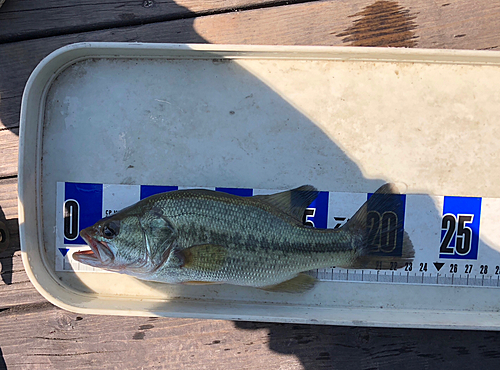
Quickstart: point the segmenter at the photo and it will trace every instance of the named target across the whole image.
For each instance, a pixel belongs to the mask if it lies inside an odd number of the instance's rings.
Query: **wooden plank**
[[[22,263],[15,265],[13,262],[13,256],[15,252],[20,250],[19,239],[18,214],[17,202],[17,178],[0,179],[0,268],[0,273],[1,277],[0,288],[2,284],[10,284],[13,280],[13,274],[20,272],[25,275],[24,269],[22,267]],[[27,281],[27,277],[23,276],[19,281]],[[0,297],[0,307],[2,304],[2,300]],[[19,257],[18,262],[21,261]]]
[[[374,4],[393,4],[374,6],[369,0],[340,0],[316,2],[276,7],[157,23],[48,38],[42,41],[33,40],[0,46],[0,52],[3,57],[0,63],[0,77],[9,77],[0,79],[0,92],[3,99],[20,97],[28,76],[41,59],[55,49],[74,42],[85,41],[198,42],[248,44],[264,44],[345,45],[365,45],[392,46],[391,40],[413,38],[415,47],[466,49],[497,49],[500,44],[500,3],[480,0],[471,5],[467,0],[458,0],[446,7],[431,0],[423,0],[417,3],[406,0],[398,4],[386,1],[378,1]],[[18,106],[5,103],[0,120],[4,116],[18,117]],[[380,18],[380,22],[367,21],[376,15]],[[390,17],[394,12],[398,17]],[[390,23],[385,22],[389,17]]]
[[[405,46],[409,47],[459,49],[500,49],[500,3],[483,0],[472,2],[465,0],[447,1],[423,0],[416,2],[411,0],[393,1],[348,0],[306,3],[290,6],[255,10],[231,14],[196,18],[193,27],[198,34],[210,43],[286,44],[307,45]],[[392,42],[399,39],[412,39],[414,43],[401,45]],[[224,16],[224,22],[219,21]]]
[[[0,258],[1,271],[0,288],[0,312],[4,309],[15,306],[41,303],[47,301],[38,292],[30,281],[25,271],[22,260],[20,250],[11,255],[11,256]]]
[[[15,219],[1,220],[0,223],[1,240],[0,241],[0,259],[7,257],[12,256],[15,252],[20,250],[19,229],[18,223],[18,219],[16,217]]]
[[[28,277],[24,269],[20,252],[18,219],[17,196],[17,178],[11,178],[7,179],[0,179],[0,309],[19,304],[24,304],[38,302],[43,299],[30,282]]]
[[[67,369],[72,366],[79,369],[92,369],[99,363],[99,368],[107,369],[126,368],[162,368],[175,369],[188,368],[199,369],[240,368],[241,364],[245,364],[245,368],[259,369],[272,367],[290,369],[300,369],[301,365],[297,358],[274,352],[267,347],[269,337],[266,328],[256,328],[252,330],[235,329],[232,322],[208,320],[98,316],[73,314],[48,305],[39,304],[0,312],[0,332],[10,334],[0,337],[0,344],[5,362],[9,370],[26,368],[49,367],[53,369]]]
[[[137,41],[144,42],[158,42],[187,43],[206,42],[192,28],[193,19],[157,23],[152,25],[130,27],[67,35],[47,38],[42,40],[31,40],[0,45],[0,82],[0,96],[2,100],[0,118],[3,122],[3,115],[17,116],[19,111],[17,104],[12,112],[11,102],[6,99],[22,96],[27,79],[35,67],[42,59],[53,51],[63,46],[73,43],[86,41],[133,42]]]
[[[0,130],[7,128],[14,128],[19,127],[19,117],[21,102],[22,95],[18,95],[16,96],[8,97],[8,98],[0,96]],[[0,60],[0,65],[2,63]],[[1,87],[1,81],[0,84]]]
[[[6,179],[0,179],[0,221],[4,220],[17,219],[18,215],[17,194],[17,178],[10,178]],[[2,145],[0,143],[0,148]]]
[[[258,369],[317,369],[321,368],[348,369],[391,369],[399,366],[405,369],[417,369],[436,368],[442,369],[493,368],[498,364],[500,339],[500,332],[420,330],[390,329],[260,323],[236,323],[212,320],[98,316],[76,314],[64,311],[47,304],[41,303],[0,311],[0,332],[10,334],[0,336],[0,347],[8,369],[40,368],[63,369],[75,368],[88,369],[98,367],[103,369],[130,368],[207,369],[229,369],[233,368]]]
[[[62,6],[59,0],[8,1],[0,11],[0,22],[3,26],[0,30],[0,43],[17,41],[71,33],[84,32],[101,29],[121,27],[184,18],[191,18],[200,14],[210,14],[244,9],[250,7],[274,4],[278,1],[260,0],[234,0],[230,1],[216,0],[199,1],[195,0],[148,0],[144,1],[130,0],[105,0],[98,2],[91,0],[66,3]]]
[[[19,132],[19,128],[15,128],[11,130],[0,130],[0,158],[2,159],[0,162],[0,178],[10,176],[15,176],[17,173],[17,168],[19,139],[18,138]]]
[[[0,235],[9,235],[9,241],[0,240],[0,311],[4,308],[24,304],[32,304],[45,302],[45,299],[41,296],[30,282],[23,265],[20,249],[19,240],[18,212],[17,199],[17,178],[10,178],[6,179],[0,179]],[[6,231],[2,226],[6,226]]]

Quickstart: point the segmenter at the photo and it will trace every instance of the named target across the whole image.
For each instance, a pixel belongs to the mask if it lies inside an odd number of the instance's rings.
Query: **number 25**
[[[456,233],[455,250],[458,255],[465,255],[469,253],[471,249],[472,233],[472,229],[465,225],[473,222],[474,215],[470,214],[465,215],[460,213],[458,217],[452,214],[445,214],[442,219],[442,230],[447,230],[442,240],[440,251],[441,254],[454,254],[453,247],[449,247],[453,237]]]

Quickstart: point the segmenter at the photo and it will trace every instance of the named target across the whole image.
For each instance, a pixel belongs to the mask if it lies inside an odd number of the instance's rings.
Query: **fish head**
[[[140,219],[137,216],[118,213],[110,217],[106,217],[95,224],[82,230],[80,234],[86,243],[90,246],[90,250],[75,252],[72,257],[77,261],[95,267],[116,271],[128,269],[145,265],[147,262],[147,255],[145,247],[145,237],[140,223]]]
[[[73,253],[73,258],[77,261],[91,266],[124,273],[141,274],[155,270],[165,262],[175,244],[177,232],[175,227],[163,214],[160,208],[154,207],[146,210],[138,205],[127,208],[109,217],[104,218],[92,226],[81,230],[80,235],[90,247],[90,250]]]

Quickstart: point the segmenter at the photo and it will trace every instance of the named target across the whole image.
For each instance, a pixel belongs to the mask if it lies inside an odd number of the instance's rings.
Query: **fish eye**
[[[109,222],[103,226],[103,233],[104,237],[108,238],[112,238],[118,234],[119,230],[119,223],[114,221],[111,221]]]

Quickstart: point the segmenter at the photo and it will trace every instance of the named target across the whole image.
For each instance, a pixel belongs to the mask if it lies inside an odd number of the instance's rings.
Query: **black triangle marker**
[[[439,272],[442,267],[443,267],[445,263],[435,262],[433,263],[437,270]]]

